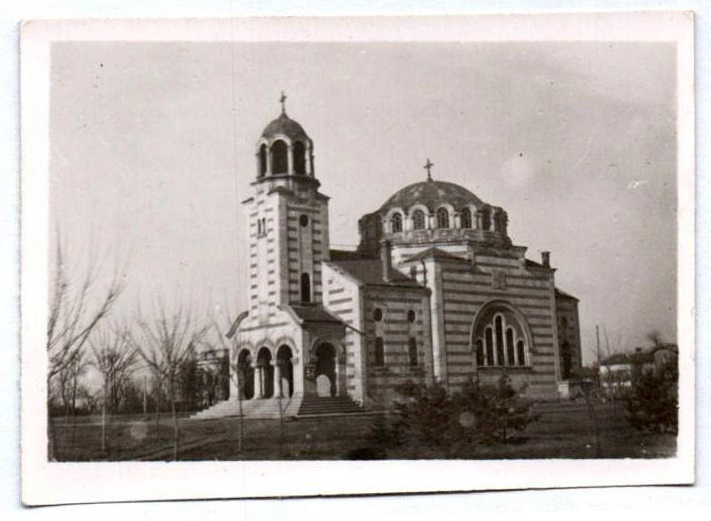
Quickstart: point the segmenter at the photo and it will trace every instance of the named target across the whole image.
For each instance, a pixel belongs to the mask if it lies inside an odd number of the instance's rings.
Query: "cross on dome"
[[[431,159],[427,158],[427,161],[423,168],[427,170],[427,178],[430,182],[432,180],[431,173],[431,169],[434,164],[429,160]]]
[[[285,102],[287,98],[287,97],[284,92],[285,91],[281,91],[281,95],[279,99],[280,102],[282,107],[282,114],[285,114]]]

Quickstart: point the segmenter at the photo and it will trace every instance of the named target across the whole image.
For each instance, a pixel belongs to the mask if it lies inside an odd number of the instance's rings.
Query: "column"
[[[254,398],[263,398],[263,391],[264,387],[263,382],[264,370],[262,366],[258,365],[256,369],[256,378],[254,378]]]
[[[478,210],[477,210],[474,215],[475,219],[475,226],[477,230],[481,230],[482,228],[482,212]]]
[[[267,163],[265,176],[271,176],[272,174],[272,159],[271,146],[267,146],[266,149],[266,163]]]
[[[311,176],[309,177],[314,177],[313,152],[311,143],[307,142],[305,144],[305,157],[306,175]]]
[[[287,171],[289,175],[293,175],[295,174],[294,170],[293,149],[293,145],[294,144],[290,143],[287,146],[287,159],[288,167]]]
[[[274,397],[284,397],[281,382],[282,369],[282,365],[277,362],[274,365]]]
[[[495,231],[500,231],[498,228],[498,214],[499,210],[496,208],[492,208],[491,213],[491,215],[490,230]]]

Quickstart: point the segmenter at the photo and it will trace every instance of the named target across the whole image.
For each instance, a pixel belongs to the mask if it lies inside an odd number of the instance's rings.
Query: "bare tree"
[[[107,288],[95,295],[97,276],[97,263],[90,258],[84,277],[73,278],[68,272],[62,248],[58,241],[56,252],[56,261],[52,292],[50,298],[50,310],[47,328],[47,349],[49,364],[47,377],[48,381],[73,362],[80,353],[94,330],[110,313],[114,305],[124,288],[122,277],[114,276]]]
[[[237,329],[242,320],[247,317],[246,313],[242,313],[233,321],[227,319],[225,328],[224,329],[213,319],[212,325],[216,338],[223,349],[226,349],[229,354],[229,368],[230,378],[234,383],[237,390],[238,414],[238,441],[237,452],[241,455],[243,448],[244,428],[243,400],[246,387],[246,374],[245,367],[240,365],[236,351],[234,341],[234,336]]]
[[[110,330],[105,330],[96,335],[97,339],[92,339],[91,344],[93,355],[93,364],[102,376],[102,450],[106,452],[106,431],[107,415],[116,411],[120,404],[120,392],[129,380],[136,367],[137,353],[127,332],[115,327]]]
[[[180,371],[183,363],[207,331],[206,327],[198,328],[192,315],[181,308],[173,314],[168,314],[164,305],[160,305],[156,318],[150,321],[138,318],[139,336],[132,340],[140,355],[157,380],[158,385],[165,385],[171,405],[171,410],[173,421],[174,459],[178,460],[179,452],[179,425],[177,416],[176,403]]]
[[[72,380],[78,386],[79,371],[87,342],[96,328],[111,312],[116,301],[125,287],[122,278],[116,275],[110,281],[106,287],[101,288],[97,281],[99,273],[96,257],[90,255],[85,269],[68,268],[60,240],[57,240],[54,271],[51,277],[51,286],[47,332],[46,349],[48,360],[48,368],[46,377],[48,396],[48,403],[52,401],[52,382],[60,373],[64,373],[65,384]],[[55,434],[51,420],[49,426],[49,457],[53,458],[55,447]],[[73,400],[76,401],[76,386],[68,386],[74,387]],[[60,381],[59,389],[64,388]]]

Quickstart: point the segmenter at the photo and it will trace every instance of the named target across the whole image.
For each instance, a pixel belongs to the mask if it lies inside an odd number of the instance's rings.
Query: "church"
[[[465,187],[432,177],[430,160],[425,164],[427,178],[399,190],[359,220],[360,244],[351,252],[329,247],[329,197],[321,192],[314,162],[314,143],[302,126],[286,114],[283,95],[281,115],[266,126],[256,144],[256,168],[251,197],[244,201],[248,225],[248,309],[238,316],[227,336],[232,340],[230,398],[196,415],[199,419],[237,414],[253,417],[303,416],[389,409],[398,398],[397,387],[408,381],[424,384],[439,382],[450,392],[458,392],[467,381],[476,379],[485,384],[495,384],[504,372],[515,386],[534,399],[556,399],[565,395],[572,372],[582,364],[577,299],[557,288],[549,252],[543,252],[539,262],[526,258],[526,247],[514,244],[507,231],[509,216],[504,208],[485,202]]]

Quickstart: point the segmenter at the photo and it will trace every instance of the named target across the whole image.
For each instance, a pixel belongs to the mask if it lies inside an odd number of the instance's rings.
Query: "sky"
[[[666,341],[676,341],[676,138],[675,49],[672,44],[600,42],[588,43],[184,43],[67,42],[52,44],[50,198],[53,241],[59,233],[70,257],[84,258],[93,251],[101,260],[101,273],[108,277],[118,269],[127,275],[127,285],[115,313],[126,318],[156,299],[232,314],[244,309],[246,277],[246,223],[241,201],[250,196],[250,183],[256,175],[255,146],[263,128],[279,114],[279,92],[286,92],[288,115],[301,123],[314,142],[316,174],[330,200],[331,242],[334,247],[356,246],[358,217],[376,209],[400,187],[425,179],[424,162],[431,158],[433,178],[461,184],[492,205],[502,206],[509,214],[509,234],[515,244],[529,247],[527,257],[539,261],[541,250],[550,250],[558,287],[578,297],[586,363],[597,323],[622,350],[648,344],[647,334],[656,329]]]

